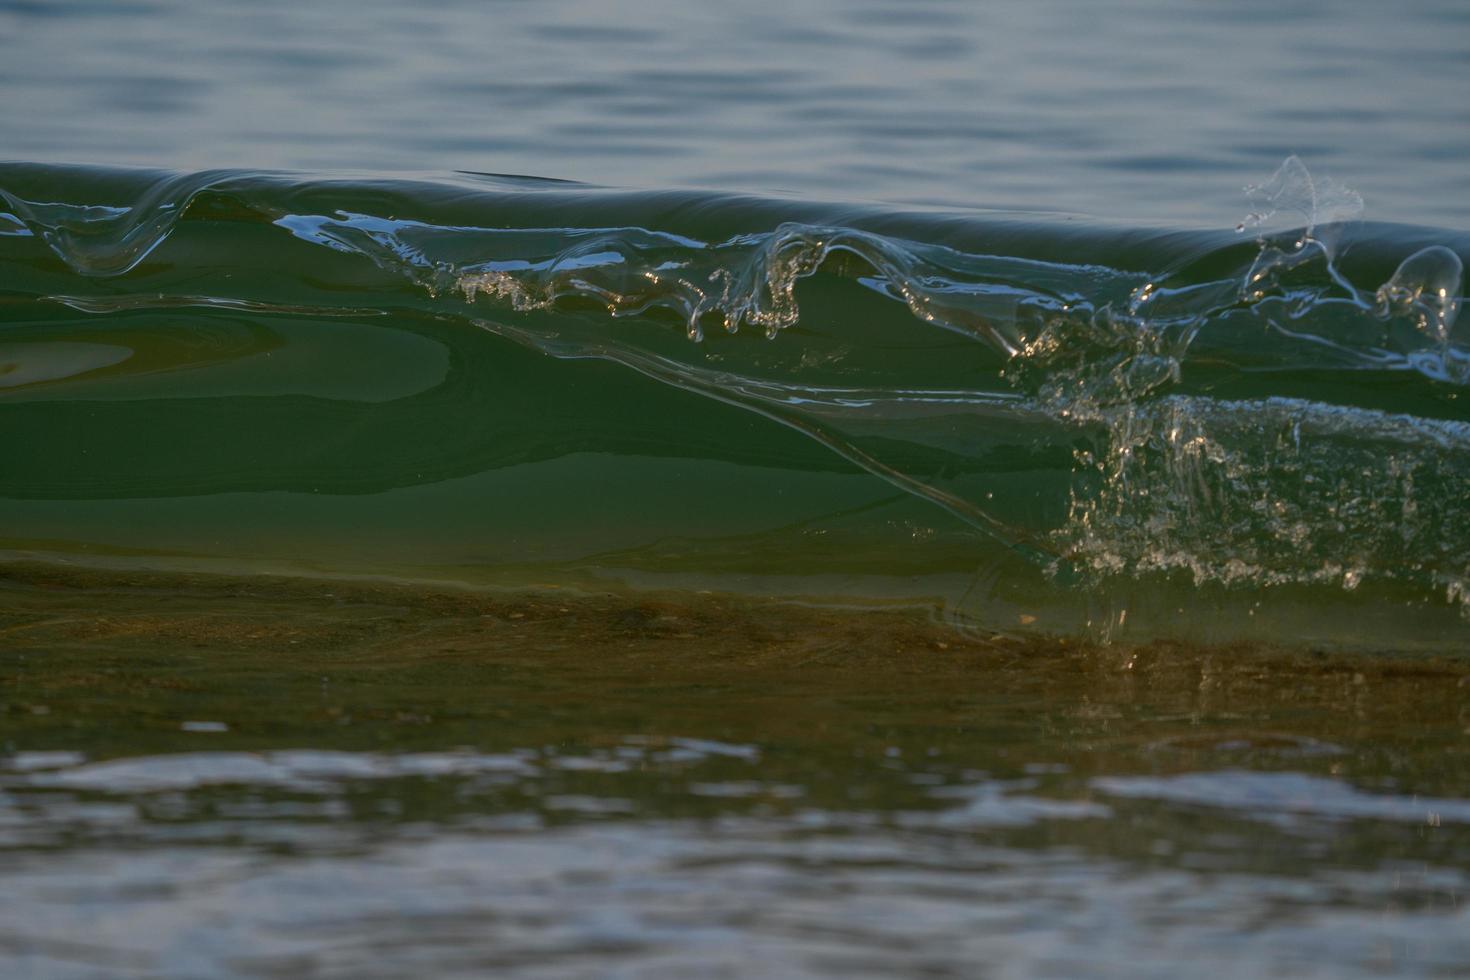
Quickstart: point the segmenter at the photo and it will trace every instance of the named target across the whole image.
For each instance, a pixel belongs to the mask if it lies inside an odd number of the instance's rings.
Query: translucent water
[[[0,743],[0,976],[54,978],[622,976],[1158,976],[1457,976],[1470,972],[1465,896],[1470,866],[1470,428],[1464,263],[1470,252],[1468,17],[1461,4],[886,3],[274,2],[0,0]]]
[[[1360,222],[1360,202],[1289,159],[1263,189],[1256,233],[1200,232],[1159,237],[1100,228],[716,197],[570,189],[522,179],[352,180],[219,171],[193,175],[21,166],[0,170],[12,230],[2,257],[12,286],[1,424],[13,449],[3,482],[11,554],[163,568],[217,567],[510,584],[581,581],[852,598],[923,596],[955,622],[1094,637],[1457,648],[1466,631],[1470,350],[1459,333],[1462,235]]]

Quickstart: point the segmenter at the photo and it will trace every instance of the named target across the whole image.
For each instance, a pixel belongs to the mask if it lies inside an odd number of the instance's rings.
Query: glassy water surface
[[[1469,17],[1460,5],[852,2],[785,4],[17,2],[0,3],[0,757],[0,973],[21,977],[446,976],[1176,976],[1206,963],[1222,976],[1458,976],[1470,971],[1465,895],[1470,866],[1470,335],[1460,317],[1470,239]]]

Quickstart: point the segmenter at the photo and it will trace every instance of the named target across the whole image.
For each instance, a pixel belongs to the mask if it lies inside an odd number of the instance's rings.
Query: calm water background
[[[787,427],[609,363],[555,360],[473,324],[484,310],[421,289],[350,227],[314,239],[341,205],[446,214],[445,254],[502,248],[513,264],[567,247],[558,234],[472,238],[458,222],[535,228],[553,202],[569,226],[684,220],[708,237],[771,226],[775,209],[826,200],[1085,213],[1115,226],[1232,228],[1246,210],[1240,191],[1293,154],[1364,195],[1368,218],[1449,231],[1368,234],[1368,293],[1391,274],[1401,243],[1462,243],[1470,224],[1470,8],[1460,3],[809,3],[0,0],[0,146],[7,192],[22,187],[36,229],[77,219],[64,205],[120,205],[146,179],[44,165],[517,173],[633,188],[693,187],[796,197],[781,204],[522,193],[522,184],[389,185],[226,177],[136,270],[87,277],[17,216],[0,221],[0,489],[0,975],[55,978],[610,976],[1161,976],[1460,976],[1470,973],[1470,694],[1463,597],[1464,458],[1446,449],[1466,412],[1443,373],[1450,344],[1405,331],[1421,370],[1343,373],[1288,346],[1275,372],[1208,372],[1260,344],[1258,323],[1230,318],[1250,249],[1229,236],[1118,236],[1117,278],[1203,257],[1192,281],[1228,296],[1194,393],[1203,407],[1286,394],[1328,405],[1303,444],[1294,402],[1217,425],[1269,490],[1293,481],[1304,519],[1337,514],[1339,484],[1365,503],[1332,534],[1311,534],[1335,562],[1373,534],[1379,571],[1407,552],[1436,583],[1433,601],[1394,582],[1371,597],[1342,566],[1307,591],[1278,590],[1270,622],[1251,588],[1140,588],[1114,605],[1054,604],[1034,565],[976,568],[995,542]],[[617,321],[648,347],[802,379],[859,325],[873,332],[849,366],[886,385],[960,388],[993,367],[969,341],[930,341],[901,305],[834,273],[803,284],[808,320],[771,346],[753,330],[696,348],[666,322]],[[973,260],[979,284],[1113,284],[1053,222],[1039,240],[1059,264]],[[1023,640],[991,624],[1073,634],[1094,619],[1120,632],[1127,614],[1173,637],[1290,636],[1291,649]],[[1014,452],[994,494],[1027,521],[1036,481],[1068,476],[1066,445],[1056,466]],[[476,582],[480,590],[333,581],[343,568],[401,569],[405,578]],[[76,222],[78,254],[108,257],[115,212],[94,208]],[[1324,324],[1379,345],[1380,322],[1328,295]],[[495,312],[554,341],[610,320]],[[970,245],[999,226],[966,220],[917,226]],[[970,437],[941,419],[913,436],[941,451]],[[1331,425],[1385,416],[1420,442]],[[841,607],[752,601],[749,595],[846,595]],[[933,615],[950,600],[974,612],[962,629]],[[858,433],[881,445],[899,414]]]
[[[1136,224],[1182,222],[1221,228],[1239,220],[1241,186],[1265,177],[1291,152],[1364,194],[1370,218],[1464,229],[1470,222],[1470,57],[1470,9],[1452,0],[1388,4],[1361,2],[1112,3],[819,0],[810,3],[548,2],[441,0],[408,6],[383,0],[251,3],[126,0],[10,0],[0,5],[0,125],[7,159],[161,166],[510,172],[624,186],[789,191],[807,197],[1071,211]]]

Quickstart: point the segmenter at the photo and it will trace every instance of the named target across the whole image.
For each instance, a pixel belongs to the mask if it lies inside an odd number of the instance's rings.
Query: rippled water
[[[508,595],[259,579],[103,577],[51,570],[4,580],[7,755],[0,770],[0,957],[17,976],[400,976],[408,967],[445,975],[875,975],[1172,976],[1202,956],[1228,976],[1455,975],[1470,956],[1465,910],[1470,813],[1465,660],[1031,642],[959,632],[908,610],[834,610],[712,596]]]
[[[1361,190],[1377,218],[1465,228],[1470,215],[1465,159],[1470,71],[1462,52],[1470,21],[1455,0],[1398,4],[1244,1],[1185,10],[1160,0],[1117,3],[830,0],[794,5],[758,0],[734,6],[643,0],[630,4],[449,0],[409,8],[386,0],[237,5],[162,0],[9,0],[0,6],[0,50],[4,56],[6,158],[175,167],[275,167],[320,170],[477,170],[531,174],[622,186],[792,191],[807,197],[1074,211],[1133,223],[1184,222],[1219,227],[1237,220],[1237,190],[1295,152]]]
[[[1470,252],[1467,14],[1451,3],[1271,5],[852,3],[710,5],[574,3],[0,3],[3,151],[0,178],[0,974],[25,977],[440,976],[1178,976],[1204,962],[1223,976],[1457,976],[1470,970],[1464,902],[1470,865],[1470,429],[1464,264]]]

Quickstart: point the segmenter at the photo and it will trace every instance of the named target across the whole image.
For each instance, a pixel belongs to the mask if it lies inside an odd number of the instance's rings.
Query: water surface
[[[440,975],[826,975],[1171,976],[1205,955],[1223,976],[1454,976],[1468,960],[1465,903],[1470,836],[1464,660],[1167,646],[1102,648],[963,634],[903,608],[855,610],[663,595],[488,595],[334,583],[102,577],[35,570],[4,582],[7,757],[1,775],[2,957],[13,976],[399,976],[407,964]]]
[[[1264,4],[858,3],[288,2],[0,2],[0,722],[0,974],[25,977],[772,976],[1180,976],[1458,976],[1470,971],[1469,923],[1470,341],[1461,318],[1470,245],[1469,19],[1453,2]]]
[[[1253,0],[1190,9],[1157,0],[1117,3],[822,0],[797,6],[760,0],[733,7],[651,0],[628,3],[449,0],[408,8],[388,1],[236,4],[176,0],[15,2],[0,4],[6,104],[0,110],[7,158],[194,169],[226,167],[523,173],[620,186],[790,192],[807,198],[1061,210],[1145,225],[1174,221],[1219,228],[1237,220],[1238,190],[1295,152],[1364,193],[1377,219],[1465,228],[1470,216],[1470,181],[1465,174],[1470,66],[1462,54],[1470,22],[1454,0],[1282,4]]]

